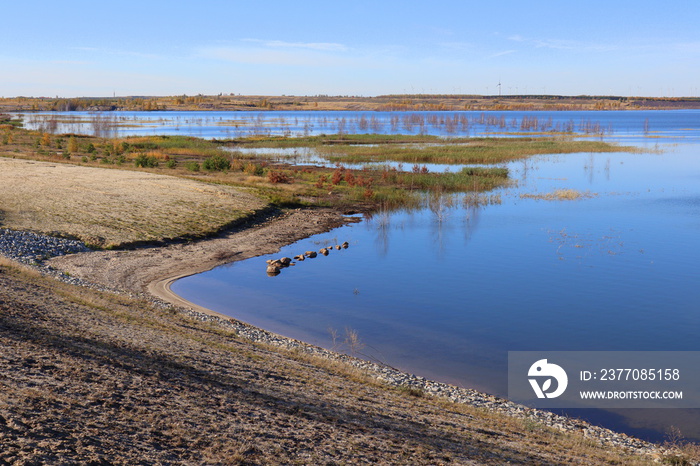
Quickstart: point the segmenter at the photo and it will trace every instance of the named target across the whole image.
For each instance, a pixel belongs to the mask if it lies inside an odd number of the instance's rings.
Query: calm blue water
[[[138,112],[44,112],[23,114],[26,127],[58,133],[78,133],[93,134],[102,131],[111,136],[166,135],[180,135],[222,139],[261,135],[281,135],[294,136],[345,133],[410,134],[432,134],[450,137],[475,136],[494,134],[507,135],[514,132],[536,133],[542,131],[573,131],[590,136],[603,135],[608,139],[641,141],[640,136],[679,139],[698,137],[697,110],[679,111],[602,112],[598,111],[525,112],[467,112],[418,112],[274,111],[270,112],[250,111],[233,112],[229,111],[195,112],[172,111]]]
[[[430,209],[381,213],[360,222],[286,246],[279,253],[229,265],[175,282],[174,291],[189,300],[259,326],[329,348],[335,345],[329,329],[336,329],[340,350],[345,328],[355,329],[364,343],[363,355],[428,377],[505,396],[507,389],[507,352],[519,350],[698,350],[700,327],[700,289],[698,277],[700,225],[700,112],[601,113],[590,115],[591,119],[625,120],[614,128],[613,134],[649,148],[663,142],[664,153],[573,154],[540,156],[508,165],[518,185],[496,191],[502,203],[478,208],[465,206],[460,200],[442,210]],[[670,425],[680,426],[688,438],[700,438],[700,419],[690,411],[669,410],[651,415],[652,410],[575,413],[608,426],[659,441]],[[350,248],[296,264],[275,277],[265,275],[265,259],[294,255],[345,241],[350,242]],[[590,193],[590,197],[573,201],[551,201],[523,198],[523,194],[545,194],[561,187]],[[646,118],[657,131],[651,139],[640,131]]]
[[[664,152],[548,155],[508,164],[515,185],[495,191],[501,202],[474,209],[458,198],[442,208],[380,213],[357,223],[283,247],[279,254],[250,259],[177,281],[172,289],[185,299],[264,328],[329,348],[349,350],[342,342],[346,327],[355,330],[365,344],[362,355],[420,375],[505,396],[507,392],[507,351],[525,350],[700,350],[700,265],[700,111],[661,112],[416,112],[413,121],[436,121],[436,126],[402,124],[407,115],[375,112],[198,112],[160,112],[118,115],[125,118],[149,119],[151,127],[119,129],[130,134],[161,133],[214,137],[232,137],[265,127],[270,134],[335,133],[342,118],[345,132],[427,133],[454,136],[520,131],[522,119],[536,117],[547,128],[561,128],[572,122],[582,136],[634,144]],[[571,413],[616,429],[658,441],[672,424],[680,428],[688,438],[700,439],[700,410],[587,410]],[[347,241],[351,247],[299,263],[272,278],[265,274],[265,259],[294,255]],[[526,198],[521,195],[543,194],[562,188],[587,192],[591,196],[573,201],[549,201]],[[361,117],[375,118],[377,131],[359,129]],[[220,126],[220,122],[240,120],[240,127]],[[457,123],[451,126],[438,120],[449,116]],[[331,328],[339,334],[334,342]]]

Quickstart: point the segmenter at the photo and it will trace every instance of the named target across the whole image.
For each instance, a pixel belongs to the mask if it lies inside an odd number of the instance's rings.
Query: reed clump
[[[553,201],[558,200],[576,200],[590,198],[597,196],[597,194],[589,191],[582,192],[572,189],[558,189],[552,192],[536,194],[521,194],[520,197],[527,199],[533,199]]]

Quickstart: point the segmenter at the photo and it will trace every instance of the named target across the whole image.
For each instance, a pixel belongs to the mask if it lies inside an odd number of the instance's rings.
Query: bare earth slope
[[[154,309],[149,303],[69,285],[4,266],[0,263],[0,464],[317,464],[570,464],[646,463],[614,447],[601,447],[578,436],[494,414],[484,410],[385,388],[345,365],[255,345],[216,325],[194,321],[176,312]]]

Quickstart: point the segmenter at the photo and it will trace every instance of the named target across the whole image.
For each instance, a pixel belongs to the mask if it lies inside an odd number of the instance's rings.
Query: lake
[[[516,132],[535,134],[552,131],[569,131],[588,136],[604,136],[609,139],[639,141],[640,137],[686,139],[698,130],[686,125],[687,118],[693,119],[696,111],[685,111],[655,111],[623,112],[579,111],[541,112],[515,111],[510,112],[430,111],[406,112],[296,111],[164,111],[142,112],[129,111],[109,112],[39,112],[22,114],[27,128],[56,133],[77,133],[111,136],[179,135],[221,139],[265,135],[303,136],[308,135],[348,133],[405,134],[435,134],[448,137],[494,135],[507,137]]]
[[[118,129],[120,134],[167,133],[219,138],[256,131],[294,135],[337,131],[360,132],[363,117],[380,132],[426,133],[447,136],[509,135],[522,131],[537,133],[551,129],[571,129],[582,136],[643,146],[650,151],[639,154],[624,153],[545,155],[507,164],[515,185],[495,191],[491,204],[476,206],[462,195],[443,199],[416,210],[380,212],[357,223],[286,246],[278,254],[250,259],[177,281],[172,288],[178,294],[195,303],[261,327],[328,348],[351,352],[343,342],[346,329],[356,332],[365,345],[358,355],[430,378],[505,396],[507,392],[507,352],[524,350],[654,350],[673,351],[698,350],[700,324],[699,248],[694,244],[700,237],[700,111],[626,112],[415,112],[414,124],[403,123],[407,115],[376,112],[240,112],[248,115],[201,113],[201,125],[185,124],[198,116],[161,112],[137,116],[152,127]],[[589,410],[568,412],[615,429],[659,442],[670,425],[678,426],[689,439],[700,439],[700,410],[640,410]],[[265,274],[265,260],[298,254],[347,241],[350,247],[300,262],[272,278]],[[558,189],[573,189],[584,195],[576,200],[547,200],[543,198]],[[523,121],[534,117],[542,124],[524,129]],[[457,122],[431,125],[435,115]]]

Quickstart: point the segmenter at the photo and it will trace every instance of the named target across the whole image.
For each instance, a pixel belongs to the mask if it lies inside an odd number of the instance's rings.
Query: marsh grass
[[[374,146],[352,145],[343,146],[325,145],[316,149],[325,156],[332,162],[353,163],[365,163],[391,161],[407,163],[479,164],[497,164],[525,158],[533,155],[542,154],[593,152],[637,152],[637,148],[617,145],[599,141],[576,141],[565,138],[475,138],[463,143],[456,144],[450,139],[443,144],[429,145],[420,144],[408,145],[399,144]]]
[[[124,138],[124,142],[126,142],[136,150],[149,151],[160,151],[164,153],[175,155],[186,155],[202,157],[209,157],[217,155],[223,155],[227,152],[222,150],[220,144],[213,141],[199,138],[184,136],[147,136],[145,137],[132,137]]]
[[[576,200],[596,197],[597,193],[592,193],[588,191],[583,192],[572,189],[558,189],[552,192],[539,194],[521,194],[520,197],[526,199],[532,199],[553,201],[562,200]]]
[[[596,141],[575,141],[570,137],[530,138],[448,138],[426,135],[337,134],[302,137],[256,136],[226,140],[209,140],[186,136],[151,136],[108,139],[86,136],[80,136],[79,151],[64,159],[55,148],[62,141],[70,143],[70,135],[54,135],[16,128],[11,141],[1,147],[12,153],[34,159],[75,163],[125,169],[136,169],[218,184],[250,189],[269,203],[279,207],[319,206],[368,211],[383,208],[420,207],[422,192],[481,193],[509,184],[508,172],[506,168],[473,166],[454,172],[431,172],[422,164],[431,163],[464,164],[498,164],[535,154],[592,151],[611,151],[634,150]],[[292,159],[281,162],[272,161],[267,153],[240,153],[237,148],[285,148],[310,147],[336,165],[297,166]],[[208,160],[219,160],[226,171],[208,170]],[[347,169],[341,165],[347,162],[372,164],[359,169]],[[162,161],[162,165],[138,163],[142,160]],[[386,162],[399,162],[398,169],[387,167]],[[404,171],[400,165],[404,163],[414,170]]]
[[[277,136],[257,136],[219,141],[228,147],[233,146],[238,146],[250,148],[284,148],[307,147],[367,145],[382,145],[424,143],[441,143],[445,140],[437,136],[425,135],[395,135],[373,134],[338,134],[324,135],[314,136],[291,137]],[[465,142],[469,139],[459,139],[459,141]]]

